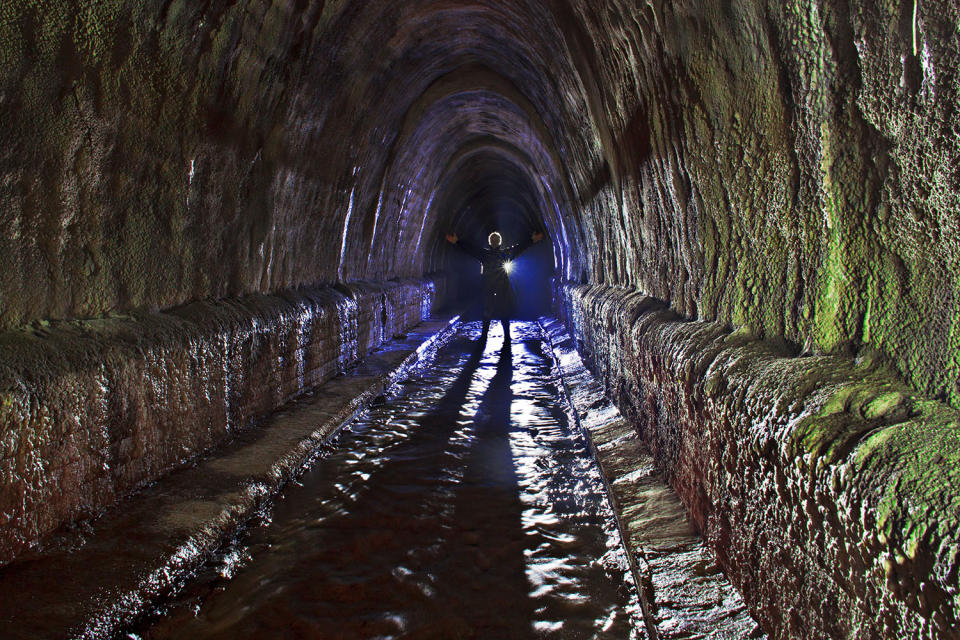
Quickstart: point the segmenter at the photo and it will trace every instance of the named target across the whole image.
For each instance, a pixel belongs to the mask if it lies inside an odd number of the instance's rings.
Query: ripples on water
[[[347,639],[428,638],[618,638],[642,638],[638,601],[601,478],[580,435],[572,432],[558,394],[558,381],[535,324],[513,322],[511,347],[503,349],[503,334],[495,326],[482,354],[478,349],[479,324],[466,324],[433,362],[344,429],[331,452],[284,491],[261,522],[255,524],[203,568],[188,586],[130,638],[338,638]]]

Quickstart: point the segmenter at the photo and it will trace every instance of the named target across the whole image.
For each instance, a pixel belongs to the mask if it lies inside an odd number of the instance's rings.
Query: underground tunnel
[[[722,0],[414,0],[10,1],[0,6],[0,636],[14,638],[960,638],[960,6],[953,0]],[[495,230],[509,247],[544,235],[515,261],[511,318],[481,336],[487,284],[475,260],[445,238],[482,248]]]

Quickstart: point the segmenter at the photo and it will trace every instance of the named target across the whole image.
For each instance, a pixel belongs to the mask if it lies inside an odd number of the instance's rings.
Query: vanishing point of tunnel
[[[960,639],[960,3],[953,0],[1,0],[0,5],[0,638],[609,639]]]

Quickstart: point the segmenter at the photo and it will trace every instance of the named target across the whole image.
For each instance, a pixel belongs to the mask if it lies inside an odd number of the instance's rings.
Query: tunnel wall
[[[192,302],[363,280],[422,277],[426,272],[419,243],[427,195],[409,192],[403,167],[389,178],[392,145],[399,135],[407,107],[432,80],[388,77],[408,70],[398,49],[395,66],[383,65],[366,43],[390,38],[377,21],[395,21],[398,8],[382,4],[365,8],[346,2],[277,0],[204,3],[158,0],[133,3],[60,0],[40,3],[16,1],[0,3],[0,119],[4,130],[0,153],[0,331],[43,320],[97,317],[111,312],[156,311]],[[410,208],[395,215],[402,199]]]
[[[557,283],[558,313],[575,334],[580,352],[628,419],[633,421],[713,550],[718,561],[773,638],[956,638],[960,611],[960,411],[923,397],[875,359],[827,355],[799,357],[787,347],[758,339],[746,331],[733,332],[716,322],[692,321],[676,314],[663,302],[626,288]]]
[[[263,416],[356,363],[365,354],[429,316],[444,295],[445,279],[345,284],[336,288],[315,288],[215,302],[197,302],[165,312],[41,324],[0,334],[0,559],[0,564],[35,546],[57,528],[76,519],[94,516],[125,496],[229,437]]]
[[[771,354],[735,360],[758,379],[738,378],[738,392],[793,397],[800,408],[825,396],[813,384],[810,397],[770,387],[772,376],[758,364],[771,358],[860,375],[851,363],[862,362],[910,397],[931,397],[960,409],[960,132],[960,5],[952,0],[729,0],[504,0],[371,2],[340,0],[240,0],[228,4],[149,0],[138,3],[17,0],[0,4],[0,265],[0,329],[44,333],[47,321],[154,312],[209,298],[230,309],[241,296],[360,280],[418,277],[446,266],[442,233],[484,222],[484,214],[470,214],[468,186],[524,191],[512,201],[546,226],[563,278],[661,300],[690,327],[714,327]],[[650,442],[664,451],[699,432],[714,447],[750,432],[747,422],[706,413],[699,369],[672,379],[658,369],[685,341],[657,329],[626,357],[602,348],[601,317],[612,335],[634,337],[634,323],[581,300],[569,290],[562,306],[582,347],[596,351],[610,381],[631,380],[638,399],[619,396],[626,413],[662,426]],[[706,527],[729,508],[741,525],[767,507],[756,494],[735,494],[711,512],[699,491],[721,491],[719,476],[698,479],[693,451],[660,458]],[[793,484],[771,517],[782,524],[806,491],[820,491],[820,477],[787,470],[806,456],[794,461],[739,456],[723,472],[743,478],[780,473]],[[907,439],[943,434],[943,457],[951,460],[956,417],[920,399],[901,404],[931,409],[901,435]],[[890,448],[885,472],[854,468],[897,500],[892,468],[917,469],[912,448]],[[880,619],[911,625],[910,595],[879,595]],[[801,542],[779,560],[814,569],[813,544],[794,531],[775,540]],[[814,578],[835,593],[880,583],[868,548],[869,578]],[[743,575],[739,583],[764,611],[776,597],[763,576]],[[892,530],[885,536],[895,578],[914,539]],[[742,407],[724,394],[709,405],[759,415],[775,401]],[[932,585],[957,583],[955,564],[939,561]],[[775,568],[770,554],[753,559],[787,583],[801,571]],[[70,431],[72,417],[61,411],[55,429]],[[926,482],[911,471],[904,495]],[[844,508],[840,489],[823,499]],[[500,203],[499,195],[481,199],[482,209]],[[930,464],[931,484],[943,470]],[[497,178],[504,170],[524,180]]]
[[[853,353],[863,347],[883,353],[902,377],[921,391],[960,407],[960,133],[956,115],[960,105],[960,5],[952,0],[885,1],[869,0],[736,0],[725,2],[658,0],[641,3],[611,1],[600,3],[571,3],[570,35],[580,31],[579,67],[601,149],[590,159],[571,162],[581,206],[569,214],[581,224],[585,246],[570,280],[635,288],[664,301],[685,317],[722,322],[772,340],[785,339],[807,353]]]
[[[960,6],[950,0],[878,3],[873,0],[736,0],[720,3],[672,0],[583,2],[578,0],[378,3],[246,0],[226,5],[179,2],[9,2],[0,7],[0,117],[6,126],[0,161],[0,329],[43,319],[93,317],[112,311],[156,310],[188,302],[353,280],[415,277],[443,267],[435,249],[449,220],[429,209],[451,158],[474,144],[498,149],[529,175],[567,279],[637,288],[693,319],[716,320],[820,354],[869,348],[883,354],[909,383],[960,408],[960,187],[960,135],[957,130]]]

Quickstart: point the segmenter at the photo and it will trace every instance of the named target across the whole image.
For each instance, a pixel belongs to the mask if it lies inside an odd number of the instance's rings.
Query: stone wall
[[[199,302],[165,312],[107,317],[84,321],[41,323],[0,335],[0,564],[37,545],[50,533],[72,520],[97,515],[116,501],[242,430],[245,426],[355,364],[359,358],[429,316],[445,287],[443,278],[355,284],[214,302]]]
[[[585,248],[571,280],[631,287],[663,300],[684,317],[719,321],[769,339],[790,341],[806,354],[855,353],[862,348],[883,354],[902,377],[921,391],[960,407],[960,146],[956,114],[960,101],[960,4],[950,0],[887,1],[869,0],[773,0],[612,2],[569,4],[583,32],[590,79],[584,86],[597,94],[590,108],[602,146],[595,165],[596,187],[579,212]]]
[[[307,0],[245,0],[224,4],[149,1],[138,3],[19,0],[0,6],[0,272],[0,329],[39,319],[87,317],[345,281],[415,277],[445,267],[444,233],[508,224],[489,210],[508,211],[518,234],[545,225],[566,279],[636,288],[663,300],[688,317],[719,321],[820,354],[868,348],[883,354],[909,383],[960,408],[960,186],[960,141],[955,114],[960,103],[960,6],[952,0],[739,0],[708,2],[689,0],[542,0],[384,3]]]
[[[921,396],[874,359],[837,356],[802,356],[743,331],[733,333],[718,323],[689,321],[668,309],[665,303],[623,288],[559,284],[557,291],[558,311],[577,337],[579,349],[625,415],[634,422],[724,569],[770,635],[776,638],[960,638],[960,411]]]
[[[660,300],[694,327],[730,327],[745,349],[776,348],[775,355],[724,359],[739,368],[737,393],[781,395],[767,383],[781,374],[812,384],[803,366],[827,367],[818,380],[881,374],[905,398],[929,397],[960,409],[960,38],[960,4],[953,0],[728,0],[511,0],[368,2],[341,0],[240,0],[226,4],[151,0],[136,3],[14,0],[0,6],[0,328],[28,334],[114,314],[148,315],[185,304],[363,280],[378,282],[444,270],[451,260],[443,233],[491,230],[507,223],[518,237],[543,225],[552,241],[559,271],[566,281],[618,287]],[[853,597],[856,615],[910,628],[914,607],[940,611],[937,587],[957,578],[942,549],[917,602],[896,591],[900,575],[913,575],[910,547],[918,538],[890,530],[826,555],[839,567],[873,567]],[[797,485],[769,515],[766,493],[741,493],[719,502],[697,497],[692,486],[719,487],[719,479],[687,486],[688,505],[707,524],[703,504],[716,504],[714,521],[767,517],[792,526],[779,541],[803,540],[799,508],[816,513],[822,479],[803,470],[808,451],[775,439],[781,462],[759,468],[746,452],[727,459],[724,474],[745,479],[801,465],[782,480]],[[704,367],[661,380],[669,400],[617,391],[626,412],[671,431],[677,444],[702,425],[717,448],[747,433],[747,418],[776,401],[723,405],[744,417],[704,415]],[[925,456],[952,457],[956,418],[940,405],[890,396],[840,430],[874,433],[837,449],[848,458],[887,433],[889,443],[920,438]],[[863,482],[886,493],[878,508],[901,497],[909,523],[932,508],[927,500],[909,512],[914,487],[934,487],[946,470],[901,444],[853,465],[822,508],[843,513]],[[571,326],[613,380],[629,380],[635,357],[601,346],[626,337],[624,321],[612,316],[604,339],[592,309]],[[779,570],[767,555],[743,565],[740,583],[775,618],[768,574],[784,580],[814,561],[790,547]],[[659,455],[681,484],[698,472],[695,453],[663,445]],[[77,394],[65,393],[49,419],[34,407],[45,428],[70,433]],[[813,384],[809,394],[783,391],[799,407],[837,397]],[[839,594],[858,580],[821,574],[814,582]],[[19,480],[46,476],[45,462],[23,459]],[[873,432],[889,410],[922,412]],[[373,312],[361,333],[373,344],[383,332]],[[891,558],[889,590],[875,572],[882,557]],[[99,406],[106,392],[77,383],[91,395],[83,406]],[[33,427],[11,437],[11,451],[35,436]],[[63,341],[60,361],[90,343]],[[661,414],[695,403],[674,425]],[[863,532],[886,512],[863,511]],[[827,426],[802,442],[833,441]],[[103,366],[88,352],[88,374]],[[855,411],[849,401],[830,424]],[[272,368],[259,368],[254,375],[272,381]],[[761,368],[769,358],[793,364]],[[21,488],[4,486],[12,501]]]
[[[556,48],[562,41],[533,2],[442,7],[431,3],[386,3],[309,0],[245,0],[217,3],[150,0],[135,2],[16,1],[0,3],[0,246],[0,331],[40,320],[100,317],[105,314],[160,310],[202,299],[219,299],[346,282],[414,277],[441,270],[445,246],[442,234],[455,226],[436,222],[455,215],[456,195],[435,198],[440,182],[476,158],[478,139],[515,138],[494,156],[514,158],[490,177],[524,176],[523,216],[531,220],[539,214],[525,209],[540,201],[541,174],[556,182],[557,168],[543,135],[531,132],[538,107],[549,105],[547,96],[520,109],[521,91],[476,58],[478,41],[494,40],[503,66],[515,62],[540,84],[548,85],[551,55],[529,68],[539,45],[512,40],[501,28],[518,20]],[[454,192],[466,181],[453,179]]]

